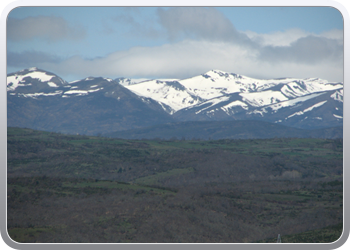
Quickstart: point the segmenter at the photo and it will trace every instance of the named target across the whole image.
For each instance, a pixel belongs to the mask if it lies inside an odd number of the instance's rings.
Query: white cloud
[[[220,69],[228,72],[240,74],[253,77],[264,78],[293,77],[304,78],[313,77],[317,77],[332,81],[343,81],[342,76],[343,67],[341,61],[327,60],[311,63],[301,61],[287,60],[281,60],[277,63],[262,58],[259,50],[246,47],[226,42],[217,42],[186,40],[181,42],[172,44],[168,44],[156,47],[136,47],[126,51],[119,51],[111,54],[106,57],[87,60],[77,56],[65,61],[58,63],[43,63],[40,67],[50,70],[59,74],[77,75],[82,78],[87,76],[124,77],[132,77],[136,76],[140,77],[183,78],[191,77],[205,72],[211,69]]]
[[[319,37],[324,37],[329,39],[333,39],[337,41],[339,44],[343,45],[344,34],[343,30],[335,29],[331,29],[333,30],[326,31],[320,34]]]
[[[262,46],[288,46],[293,42],[303,37],[310,35],[310,33],[304,31],[299,29],[289,29],[291,30],[283,31],[279,31],[271,33],[264,34],[260,34],[252,31],[245,31],[244,33],[251,39]]]

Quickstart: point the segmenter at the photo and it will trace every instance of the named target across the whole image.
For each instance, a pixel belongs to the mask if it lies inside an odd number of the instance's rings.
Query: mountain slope
[[[34,70],[28,76],[27,71],[20,72],[16,77],[8,78],[8,82],[14,78],[21,79],[17,85],[10,81],[10,86],[17,86],[8,90],[7,104],[8,110],[7,114],[8,122],[8,126],[26,127],[35,129],[68,133],[95,134],[109,131],[113,131],[154,125],[173,121],[172,117],[163,111],[162,107],[154,101],[146,98],[139,97],[111,79],[89,77],[82,80],[69,83],[65,82],[53,88],[49,83],[52,79],[45,78],[39,80],[31,76],[44,73],[50,75],[44,71],[40,70]]]
[[[282,124],[286,126],[308,129],[320,128],[338,126],[342,126],[343,122],[343,112],[342,89],[335,91],[329,91],[311,94],[256,108],[250,104],[245,102],[241,95],[237,94],[226,95],[206,101],[182,110],[174,114],[175,118],[185,121],[194,120],[202,121],[217,120],[259,120]]]

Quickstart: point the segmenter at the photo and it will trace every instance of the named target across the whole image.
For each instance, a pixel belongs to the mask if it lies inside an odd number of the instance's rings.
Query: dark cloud
[[[60,57],[42,52],[34,51],[25,51],[20,53],[12,52],[8,52],[7,55],[7,65],[10,67],[23,67],[23,68],[35,66],[39,65],[43,63],[53,63],[55,64],[61,62],[62,60]]]
[[[214,8],[198,7],[174,7],[166,10],[162,8],[158,8],[159,23],[165,28],[170,40],[178,40],[184,38],[202,39],[212,41],[221,41],[239,43],[246,43],[251,44],[251,40],[244,34],[237,31],[231,22],[220,12]]]
[[[323,61],[342,61],[343,57],[343,45],[336,40],[323,37],[319,37],[310,35],[310,36],[300,38],[288,46],[265,46],[260,49],[260,55],[259,59],[265,61],[276,63],[285,62],[297,62],[309,64],[315,64],[319,63]]]
[[[296,38],[295,41],[285,46],[264,45],[263,39],[251,39],[244,33],[236,30],[233,24],[220,12],[214,8],[196,7],[175,7],[167,9],[158,8],[159,23],[163,26],[167,33],[170,40],[177,41],[184,39],[188,39],[203,40],[217,42],[226,42],[242,46],[251,50],[251,55],[256,54],[256,59],[262,62],[277,63],[297,63],[307,64],[318,63],[325,60],[336,61],[342,61],[343,55],[343,45],[338,40],[320,36],[309,35],[300,38]],[[280,32],[279,36],[283,36],[284,33]],[[294,38],[290,37],[287,39],[291,40]],[[299,36],[297,32],[294,36]],[[280,40],[285,38],[278,37]],[[289,34],[293,37],[293,33]],[[270,38],[273,39],[273,34]]]
[[[35,17],[29,17],[21,19],[9,17],[7,21],[7,37],[9,40],[16,41],[28,40],[37,37],[43,38],[49,41],[55,41],[63,39],[71,39],[75,40],[85,38],[85,30],[80,27],[73,27],[68,24],[65,19],[60,17],[50,16],[37,16]]]
[[[127,35],[129,37],[142,37],[142,39],[148,38],[149,39],[157,39],[163,36],[164,36],[163,31],[156,28],[157,24],[157,22],[153,19],[143,19],[142,21],[138,21],[138,20],[139,19],[135,17],[141,15],[138,8],[132,8],[133,10],[132,11],[128,9],[128,11],[123,14],[113,17],[113,21],[124,25],[124,27],[130,28],[126,31],[125,31],[123,35]],[[115,31],[116,33],[116,29],[112,29]]]

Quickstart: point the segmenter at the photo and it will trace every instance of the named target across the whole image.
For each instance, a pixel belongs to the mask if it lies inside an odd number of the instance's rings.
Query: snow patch
[[[80,81],[82,80],[76,80],[69,82],[69,84],[75,83]]]
[[[337,101],[342,102],[343,102],[343,89],[341,90],[339,90],[333,93],[330,97]]]
[[[319,107],[326,103],[327,101],[328,100],[321,102],[320,102],[306,109],[305,109],[302,111],[297,112],[291,115],[284,119],[288,119],[296,115],[303,115],[303,114],[312,110],[315,108]]]
[[[36,93],[30,93],[26,94],[22,93],[18,93],[18,96],[22,96],[28,98],[26,97],[34,98],[40,96],[53,96],[62,94],[62,91],[58,90],[60,91],[56,91],[52,93],[42,93],[44,92]]]
[[[96,92],[105,88],[102,87],[101,88],[90,90],[88,90],[88,93]]]
[[[93,77],[88,77],[83,80],[87,81],[90,81],[96,79]]]
[[[224,97],[215,98],[204,103],[200,104],[200,106],[205,105],[203,104],[211,103],[211,105],[209,105],[209,106],[202,109],[194,113],[197,114],[198,114],[205,110],[206,110],[223,101],[228,101],[229,99],[230,98],[226,96],[222,96]]]
[[[229,115],[229,109],[231,109],[233,107],[237,106],[241,106],[243,109],[248,110],[248,105],[241,101],[237,100],[235,101],[234,101],[228,104],[221,107],[221,111],[222,110]]]
[[[343,117],[338,115],[333,114],[334,117],[339,119],[343,119]]]
[[[304,110],[304,112],[308,112],[315,108],[319,107],[323,105],[328,101],[326,100],[327,101],[320,102]]]
[[[313,94],[301,97],[300,97],[293,99],[280,102],[276,104],[273,104],[266,107],[273,109],[272,110],[276,112],[279,109],[283,108],[297,105],[299,103],[306,101],[306,100],[314,98],[323,94],[325,93],[316,93],[318,94]]]
[[[268,90],[267,91],[248,93],[244,93],[238,94],[243,97],[243,101],[247,102],[251,105],[256,107],[260,107],[272,104],[277,103],[288,100],[288,98],[278,91],[274,91]]]
[[[53,82],[47,82],[47,84],[51,87],[60,87],[58,85]]]
[[[101,88],[90,90],[69,90],[65,92],[64,91],[64,95],[71,95],[76,94],[77,96],[86,95],[89,93],[95,92],[100,90],[104,88],[102,86]]]

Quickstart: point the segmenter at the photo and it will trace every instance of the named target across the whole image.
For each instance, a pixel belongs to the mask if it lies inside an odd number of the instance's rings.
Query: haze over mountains
[[[146,138],[144,133],[134,130],[153,127],[163,131],[172,123],[194,131],[205,123],[212,128],[212,133],[206,132],[204,137],[196,133],[197,138],[215,138],[214,134],[226,130],[217,139],[228,137],[234,138],[259,137],[257,133],[252,133],[252,127],[247,125],[246,137],[242,136],[245,132],[240,131],[239,137],[234,129],[230,130],[227,126],[235,127],[234,121],[255,120],[254,128],[264,134],[272,134],[267,130],[276,131],[275,136],[297,137],[296,129],[311,130],[318,129],[319,133],[300,133],[300,137],[314,136],[321,137],[326,134],[319,129],[327,129],[328,137],[341,137],[343,121],[343,82],[330,82],[317,78],[300,79],[286,78],[263,80],[217,70],[211,70],[201,75],[186,79],[139,79],[91,77],[71,82],[67,82],[55,74],[36,68],[30,68],[7,75],[7,118],[8,126],[21,127],[66,133],[94,135],[98,134],[122,137],[127,135],[126,130],[134,129],[133,135],[138,134]],[[174,130],[170,128],[163,137],[188,137],[184,131],[174,134]],[[278,135],[276,126],[286,131]],[[159,137],[155,132],[151,129],[153,137]],[[273,125],[269,129],[266,124]]]

